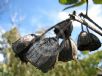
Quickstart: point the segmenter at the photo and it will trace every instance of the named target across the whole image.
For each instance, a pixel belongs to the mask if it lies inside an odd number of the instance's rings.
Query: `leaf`
[[[63,9],[64,10],[75,7],[80,6],[85,3],[86,3],[86,0],[79,0],[81,1],[77,0],[59,0],[59,3],[65,5],[71,5]],[[102,4],[102,0],[94,0],[92,1],[96,4]]]
[[[74,3],[74,4],[67,7],[62,10],[64,10],[75,7],[83,5],[85,2],[86,4],[86,0],[81,0],[80,2],[76,3]]]
[[[3,34],[3,35],[7,40],[10,45],[12,45],[12,43],[16,41],[16,40],[20,38],[20,34],[17,28],[15,27],[13,28],[9,31]]]
[[[59,3],[66,5],[69,4],[73,4],[78,2],[78,0],[59,0]]]
[[[102,0],[94,0],[92,1],[96,4],[102,4]]]
[[[102,0],[94,0],[92,1],[96,4],[102,4]]]
[[[84,55],[89,54],[89,51],[85,50],[86,51],[82,51],[82,52]]]

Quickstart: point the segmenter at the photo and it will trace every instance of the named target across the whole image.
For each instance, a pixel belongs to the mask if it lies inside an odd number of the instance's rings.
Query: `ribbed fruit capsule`
[[[78,50],[82,51],[87,50],[92,51],[97,50],[100,46],[101,48],[101,43],[98,37],[91,33],[84,31],[83,31],[79,34],[78,38],[77,43]]]
[[[61,61],[66,62],[72,60],[76,60],[77,58],[77,47],[75,43],[72,39],[68,39],[64,41],[62,41],[61,45],[62,49],[60,53],[59,52],[58,60]]]
[[[27,52],[26,54],[25,54],[28,61],[39,69],[43,72],[49,72],[47,71],[53,68],[56,61],[56,58],[59,52],[59,44],[57,39],[55,38],[45,38],[43,39],[42,39],[38,41],[35,42],[32,46]]]
[[[12,48],[16,55],[18,57],[22,60],[20,61],[27,62],[28,62],[26,59],[24,54],[27,52],[33,43],[37,36],[34,34],[30,34],[22,37],[12,44]]]
[[[71,35],[73,28],[72,21],[69,19],[67,19],[57,24],[56,25],[54,31],[56,35],[60,38],[64,39],[64,37],[67,38],[69,38]]]

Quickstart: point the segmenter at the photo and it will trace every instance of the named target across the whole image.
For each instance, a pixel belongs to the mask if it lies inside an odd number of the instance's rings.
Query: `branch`
[[[84,20],[80,18],[76,18],[78,17],[72,14],[69,14],[70,18],[75,21],[79,22],[86,26],[98,34],[102,36],[102,30],[100,31],[98,30],[94,27],[93,27]]]
[[[98,67],[95,69],[97,69],[102,72],[102,69]]]
[[[90,18],[86,15],[85,15],[82,13],[79,15],[82,16],[91,22],[95,25],[101,30],[102,30],[102,27],[101,27]]]

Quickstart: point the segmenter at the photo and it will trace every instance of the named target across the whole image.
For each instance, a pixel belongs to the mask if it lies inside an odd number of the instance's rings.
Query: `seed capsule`
[[[30,34],[28,35],[27,35],[23,37],[22,37],[12,44],[12,48],[16,55],[18,57],[22,60],[20,61],[27,62],[28,62],[26,59],[24,54],[27,52],[33,43],[35,39],[37,36],[34,34]]]
[[[69,38],[69,36],[71,36],[72,30],[73,30],[73,25],[72,25],[72,21],[70,19],[65,20],[57,24],[55,28],[54,31],[56,35],[57,35],[58,37],[63,39],[65,37],[65,38]],[[62,32],[64,32],[62,33]],[[63,33],[64,33],[64,34]]]
[[[94,35],[94,34],[86,32],[87,31],[82,31],[79,35],[78,37],[77,44],[78,49],[81,51],[87,50],[92,51],[97,50],[100,46],[101,48],[101,43],[97,36]]]
[[[66,40],[64,41],[66,42],[62,41],[61,45],[62,49],[60,53],[59,54],[58,60],[61,61],[65,62],[68,61],[72,60],[77,58],[77,47],[73,40],[70,39]]]
[[[28,61],[39,69],[43,72],[49,72],[47,71],[53,68],[56,61],[56,58],[59,52],[59,44],[57,39],[55,38],[45,38],[43,39],[42,39],[38,41],[35,42],[32,46],[27,52],[26,54],[25,54]]]

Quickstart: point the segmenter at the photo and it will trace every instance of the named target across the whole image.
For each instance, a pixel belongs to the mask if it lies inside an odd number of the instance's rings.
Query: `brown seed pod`
[[[26,54],[25,54],[28,61],[39,69],[43,72],[47,72],[48,70],[52,69],[52,66],[53,68],[56,61],[56,58],[59,52],[59,44],[57,39],[55,38],[45,38],[43,39],[42,39],[38,41],[35,42],[32,47],[28,50]]]
[[[97,50],[100,46],[101,48],[101,43],[97,36],[94,35],[94,34],[84,31],[82,31],[79,35],[78,37],[77,44],[78,49],[81,51],[87,50],[92,51]]]
[[[74,59],[75,61],[77,57],[77,47],[73,40],[72,39],[68,39],[66,40],[64,41],[66,42],[62,41],[61,45],[62,49],[60,53],[59,52],[58,60],[61,61],[66,62]]]
[[[59,38],[62,38],[63,40],[64,36],[65,36],[65,38],[69,38],[69,36],[71,36],[72,30],[73,30],[73,25],[72,25],[72,21],[70,19],[67,19],[55,25],[55,28],[54,31],[55,33]],[[64,32],[62,33],[62,32]],[[65,33],[63,34],[63,33]],[[65,35],[63,36],[63,35]]]
[[[89,33],[89,35],[92,40],[90,43],[90,46],[93,46],[91,47],[90,48],[90,51],[98,50],[97,49],[101,47],[101,43],[98,37],[91,33]]]
[[[27,62],[27,61],[24,55],[28,50],[33,43],[35,38],[38,37],[34,34],[30,34],[28,35],[27,35],[23,37],[22,37],[12,44],[12,48],[16,55],[18,57],[22,60],[20,61],[26,62]]]

